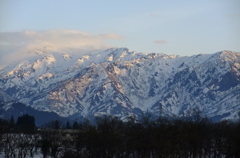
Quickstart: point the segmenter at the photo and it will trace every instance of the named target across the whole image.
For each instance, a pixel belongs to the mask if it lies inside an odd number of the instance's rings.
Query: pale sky
[[[179,55],[208,54],[224,50],[230,50],[240,52],[240,0],[137,0],[67,0],[0,0],[0,58],[9,53],[29,49],[34,49],[38,47],[49,47],[52,49],[63,49],[67,48],[86,49],[104,49],[110,47],[126,47],[137,52],[175,54]]]

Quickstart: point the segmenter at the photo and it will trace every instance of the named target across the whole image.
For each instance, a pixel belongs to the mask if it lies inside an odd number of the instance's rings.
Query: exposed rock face
[[[36,109],[36,110],[54,112],[63,117],[75,118],[82,117],[88,117],[106,114],[118,116],[123,119],[129,116],[133,116],[137,117],[146,112],[150,112],[154,115],[177,116],[181,117],[191,115],[192,112],[197,110],[201,115],[209,117],[215,120],[226,119],[238,119],[240,114],[240,54],[235,52],[228,51],[224,51],[209,55],[197,55],[189,57],[174,56],[170,56],[163,54],[148,54],[132,52],[125,48],[111,49],[97,53],[85,55],[54,53],[39,53],[30,59],[20,61],[6,67],[0,71],[1,102],[6,102],[10,100],[21,102]]]

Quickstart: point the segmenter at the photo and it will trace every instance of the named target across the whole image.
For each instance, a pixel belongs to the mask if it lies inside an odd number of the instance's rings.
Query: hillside
[[[137,118],[148,112],[155,116],[187,117],[197,112],[204,116],[208,117],[215,121],[226,119],[234,120],[240,118],[240,54],[232,51],[224,51],[211,54],[202,54],[191,56],[186,56],[170,55],[153,53],[149,54],[130,51],[126,48],[117,48],[92,52],[84,55],[75,53],[71,54],[52,52],[36,52],[30,57],[6,66],[0,70],[0,101],[6,103],[11,101],[20,102],[39,111],[54,112],[60,116],[75,119],[83,117],[90,118],[103,115],[115,115],[123,120],[130,116]]]

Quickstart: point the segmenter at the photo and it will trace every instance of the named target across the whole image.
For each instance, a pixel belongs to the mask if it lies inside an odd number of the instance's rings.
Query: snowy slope
[[[224,119],[238,119],[240,114],[240,54],[229,50],[207,55],[203,54],[185,57],[174,55],[159,54],[151,53],[151,54],[132,52],[125,48],[119,48],[102,51],[91,52],[85,55],[79,54],[70,54],[54,52],[38,52],[26,59],[7,66],[0,70],[0,99],[4,102],[11,100],[19,101],[38,110],[54,112],[64,117],[77,118],[81,116],[88,117],[109,114],[117,116],[123,119],[129,116],[133,116],[137,117],[146,112],[151,112],[155,115],[177,116],[181,117],[191,115],[193,111],[199,111],[201,115],[210,117],[215,120]]]

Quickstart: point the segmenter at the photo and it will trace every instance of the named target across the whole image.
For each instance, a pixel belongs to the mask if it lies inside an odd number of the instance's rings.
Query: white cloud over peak
[[[30,49],[39,49],[46,48],[52,50],[61,50],[67,48],[78,48],[83,49],[90,48],[97,49],[107,47],[109,46],[103,42],[106,40],[114,40],[121,39],[121,37],[115,34],[105,34],[95,35],[83,32],[71,30],[51,30],[49,31],[37,31],[39,32],[33,31],[11,32],[4,32],[0,33],[0,45],[9,46],[21,46]]]
[[[0,32],[0,63],[6,62],[5,59],[8,58],[19,58],[23,56],[27,53],[38,50],[53,51],[60,52],[64,51],[75,50],[75,51],[80,50],[85,51],[99,49],[105,49],[113,46],[106,44],[106,40],[118,40],[123,38],[119,35],[108,33],[110,34],[102,34],[96,35],[74,30],[52,30],[38,31],[34,31],[26,30],[28,31],[14,32]]]
[[[164,40],[155,40],[154,43],[157,44],[164,44],[168,43],[168,41]]]

